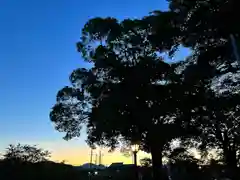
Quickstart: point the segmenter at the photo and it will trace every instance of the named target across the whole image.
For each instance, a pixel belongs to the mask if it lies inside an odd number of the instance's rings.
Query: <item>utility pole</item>
[[[93,150],[91,148],[90,157],[90,165],[89,166],[91,167],[89,167],[91,171],[92,167],[92,162],[93,158],[92,160],[93,156]],[[89,180],[91,180],[91,175],[92,175],[90,170],[88,173]]]
[[[95,165],[97,165],[97,162],[98,156],[96,152],[95,157]]]
[[[102,155],[103,155],[100,149],[99,151],[99,165],[103,164],[102,163]]]
[[[90,167],[91,169],[92,162],[93,150],[91,148],[90,157]]]
[[[101,150],[99,150],[99,166],[101,163],[101,157],[102,153],[101,155]]]

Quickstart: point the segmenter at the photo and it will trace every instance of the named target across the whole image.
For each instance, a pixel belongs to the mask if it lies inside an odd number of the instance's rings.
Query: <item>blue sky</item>
[[[0,92],[0,151],[4,149],[8,144],[17,142],[37,144],[51,148],[55,152],[62,147],[66,150],[69,148],[77,148],[86,147],[84,140],[85,135],[79,140],[64,142],[61,134],[54,130],[49,118],[50,108],[55,104],[55,97],[58,90],[69,83],[68,77],[72,70],[78,67],[83,67],[87,65],[81,60],[80,54],[76,50],[75,45],[80,37],[81,29],[87,20],[93,17],[100,16],[104,17],[111,16],[121,19],[131,17],[141,17],[156,9],[167,10],[167,4],[165,0],[124,0],[118,1],[104,0],[100,1],[94,0],[87,1],[79,0],[2,0],[0,3],[0,21],[1,25],[0,30],[0,81],[1,85]]]

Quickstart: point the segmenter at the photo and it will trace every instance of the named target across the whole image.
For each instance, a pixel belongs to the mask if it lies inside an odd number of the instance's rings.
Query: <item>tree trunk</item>
[[[232,151],[229,151],[228,154],[226,161],[226,164],[230,167],[235,169],[237,167],[237,163],[236,152]]]
[[[236,151],[229,150],[228,149],[226,153],[226,151],[224,152],[226,167],[227,165],[227,171],[229,175],[229,178],[234,179],[232,180],[238,179],[237,176],[238,173],[237,170],[238,172],[237,167],[237,162]]]
[[[162,149],[160,148],[152,147],[151,150],[152,161],[153,177],[154,180],[164,180],[162,170]]]
[[[234,143],[231,145],[230,139],[226,131],[224,131],[223,134],[223,138],[221,139],[223,147],[223,153],[225,161],[226,164],[228,168],[233,168],[234,170],[236,166],[237,168],[237,159],[235,147]]]

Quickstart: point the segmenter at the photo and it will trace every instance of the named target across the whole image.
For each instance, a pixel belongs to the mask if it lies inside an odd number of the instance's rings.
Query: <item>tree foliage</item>
[[[237,60],[234,55],[234,51],[232,45],[231,35],[238,39],[239,34],[240,30],[237,25],[239,21],[238,17],[237,0],[214,0],[210,1],[206,0],[181,0],[183,1],[175,0],[170,0],[170,9],[177,14],[177,20],[180,28],[181,36],[180,40],[182,44],[193,49],[193,51],[196,55],[199,66],[202,67],[202,71],[207,66],[220,66],[224,64],[225,68],[224,74],[227,71],[235,71],[236,67],[232,66],[232,63]],[[214,74],[224,73],[222,72],[216,72]]]
[[[28,162],[35,163],[45,161],[49,158],[51,153],[49,151],[38,148],[36,146],[24,145],[18,144],[16,145],[9,145],[9,146],[6,150],[6,151],[3,155],[4,159],[9,160],[13,160],[23,162]]]
[[[221,151],[225,163],[232,167],[237,167],[239,156],[239,106],[238,83],[233,77],[233,73],[237,73],[236,56],[233,49],[231,36],[239,40],[239,27],[235,25],[239,21],[236,1],[232,0],[180,0],[169,0],[170,10],[165,12],[157,11],[141,19],[126,19],[121,22],[114,18],[95,18],[88,21],[82,30],[81,40],[76,45],[84,60],[92,65],[90,69],[81,68],[74,70],[70,77],[71,86],[65,87],[58,92],[56,105],[52,109],[50,117],[57,130],[65,133],[65,140],[80,136],[82,126],[87,126],[87,141],[90,146],[100,145],[115,148],[122,142],[139,142],[141,150],[152,153],[153,169],[161,167],[163,152],[172,151],[171,146],[173,140],[180,139],[183,144],[197,148],[201,150],[215,148]],[[190,48],[193,54],[184,62],[166,63],[160,53],[168,53],[169,57],[173,56],[181,45]],[[219,86],[216,82],[224,78],[223,83]]]
[[[152,166],[152,162],[151,158],[148,158],[146,157],[140,160],[140,162],[141,166],[146,167],[151,167]]]
[[[98,145],[104,145],[114,149],[119,144],[120,140],[132,142],[139,142],[141,149],[152,154],[153,158],[153,164],[161,165],[162,151],[169,148],[170,143],[176,138],[185,136],[193,132],[191,119],[188,115],[195,106],[195,104],[189,102],[195,99],[198,104],[200,100],[199,95],[202,90],[201,86],[192,86],[192,84],[186,83],[182,74],[177,73],[176,68],[182,63],[169,64],[158,54],[162,52],[168,52],[171,56],[178,46],[175,44],[174,31],[168,31],[173,21],[174,13],[168,12],[155,12],[154,14],[139,20],[133,20],[127,19],[121,22],[111,18],[97,18],[89,20],[83,28],[81,40],[77,45],[78,49],[85,60],[93,64],[93,68],[87,69],[80,68],[76,70],[71,74],[70,79],[73,87],[66,87],[59,91],[57,98],[57,102],[50,113],[50,117],[59,131],[66,132],[65,138],[68,139],[79,136],[82,124],[87,124],[88,142],[91,146]],[[153,35],[161,35],[162,39],[159,39],[157,46],[153,41]]]
[[[240,144],[239,140],[240,136],[239,131],[239,94],[235,95],[229,94],[228,96],[212,97],[209,101],[207,108],[208,116],[202,126],[202,137],[201,137],[203,141],[202,146],[204,147],[221,149],[225,159],[225,163],[232,166],[232,167],[236,167],[238,163],[239,146]]]

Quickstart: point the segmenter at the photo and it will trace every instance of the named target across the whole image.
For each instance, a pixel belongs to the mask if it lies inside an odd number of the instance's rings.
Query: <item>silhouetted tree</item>
[[[69,139],[80,136],[80,131],[83,125],[87,125],[88,142],[89,146],[102,145],[115,149],[121,141],[130,142],[139,142],[141,150],[151,153],[155,179],[161,178],[162,157],[164,151],[169,150],[171,142],[178,138],[186,143],[193,139],[201,143],[201,147],[210,148],[218,148],[222,150],[227,165],[236,168],[238,152],[238,110],[239,106],[238,97],[232,93],[217,94],[213,89],[212,78],[216,78],[229,72],[236,72],[237,67],[233,49],[231,35],[238,39],[240,29],[235,25],[238,21],[237,16],[236,1],[215,0],[211,1],[170,0],[170,7],[171,11],[165,12],[156,11],[142,19],[126,20],[120,22],[113,18],[97,18],[89,20],[83,28],[81,39],[77,47],[83,58],[93,66],[89,69],[79,68],[70,75],[71,87],[66,87],[59,91],[57,97],[57,102],[50,113],[50,117],[58,131],[66,133],[64,138]],[[184,65],[181,63],[167,64],[160,54],[166,51],[171,57],[181,45],[188,47],[194,52]],[[233,19],[235,23],[227,22],[227,18]],[[236,83],[232,81],[232,85],[236,87]]]
[[[207,116],[205,116],[205,120],[201,128],[202,129],[201,142],[200,148],[209,148],[207,149],[215,148],[221,151],[218,151],[223,158],[224,165],[226,164],[232,175],[237,172],[237,166],[239,163],[239,150],[240,144],[239,140],[240,136],[239,131],[239,122],[240,124],[239,117],[239,95],[228,94],[227,96],[215,97],[214,96],[210,99],[207,108],[206,106],[207,112]]]
[[[72,87],[66,87],[59,91],[56,104],[50,113],[50,117],[58,131],[66,133],[65,139],[69,139],[80,136],[80,131],[83,124],[87,124],[88,141],[89,145],[94,146],[95,144],[108,146],[113,149],[119,144],[120,140],[131,142],[140,142],[140,149],[151,153],[154,173],[156,180],[161,176],[160,170],[162,166],[162,152],[169,148],[171,141],[180,136],[184,136],[194,132],[191,128],[190,116],[187,116],[196,104],[188,102],[196,100],[199,104],[200,99],[197,94],[201,91],[201,86],[194,86],[184,83],[182,75],[176,72],[176,68],[180,64],[171,64],[165,63],[159,52],[168,51],[171,55],[177,49],[173,47],[175,42],[174,38],[169,38],[175,33],[166,31],[171,24],[171,20],[174,13],[168,12],[158,12],[140,20],[125,20],[119,23],[116,19],[110,18],[95,18],[87,22],[82,31],[81,41],[76,45],[85,60],[93,64],[93,68],[87,69],[81,68],[74,71],[70,77]],[[162,39],[159,38],[158,49],[152,41],[153,35],[158,33],[162,34]],[[160,24],[161,28],[153,34],[153,30],[156,26],[156,22]]]
[[[189,179],[189,180],[193,179],[197,179],[202,180],[202,175],[200,171],[199,165],[200,161],[193,156],[188,150],[182,147],[177,147],[179,148],[175,148],[169,156],[168,158],[168,162],[170,169],[171,174],[170,172],[171,178],[173,180],[181,180],[181,179],[185,180]]]
[[[168,157],[169,164],[170,163],[174,163],[173,164],[177,162],[184,161],[193,162],[197,164],[200,161],[193,156],[195,155],[193,155],[188,151],[189,150],[182,147],[178,147],[176,148],[172,151]]]
[[[45,161],[49,158],[51,153],[48,151],[42,149],[35,146],[26,145],[16,144],[18,145],[13,145],[11,144],[6,150],[6,151],[3,155],[4,159],[9,160],[14,160],[22,162],[28,162],[35,163]]]
[[[151,167],[152,166],[152,162],[151,158],[144,158],[140,160],[141,167],[142,166],[147,167]]]
[[[213,76],[216,79],[213,85],[213,88],[216,94],[213,94],[213,98],[209,97],[209,101],[206,105],[207,112],[201,116],[205,116],[205,121],[201,121],[203,135],[202,138],[204,146],[208,146],[210,148],[217,148],[221,150],[225,162],[231,169],[235,169],[238,163],[238,147],[239,143],[237,139],[239,135],[238,128],[239,120],[238,116],[239,98],[237,94],[239,91],[239,72],[236,73],[239,68],[236,63],[237,58],[236,53],[240,49],[234,49],[233,38],[236,40],[237,45],[239,45],[239,36],[240,30],[237,25],[239,21],[238,1],[234,0],[214,0],[210,1],[204,0],[197,0],[193,1],[187,0],[180,1],[176,0],[170,0],[170,9],[177,14],[177,20],[179,24],[181,35],[180,42],[186,46],[192,48],[194,54],[195,64],[190,68],[199,74],[205,73],[205,78],[211,79]],[[217,85],[219,80],[223,80],[220,87]],[[215,88],[219,88],[217,94]]]

